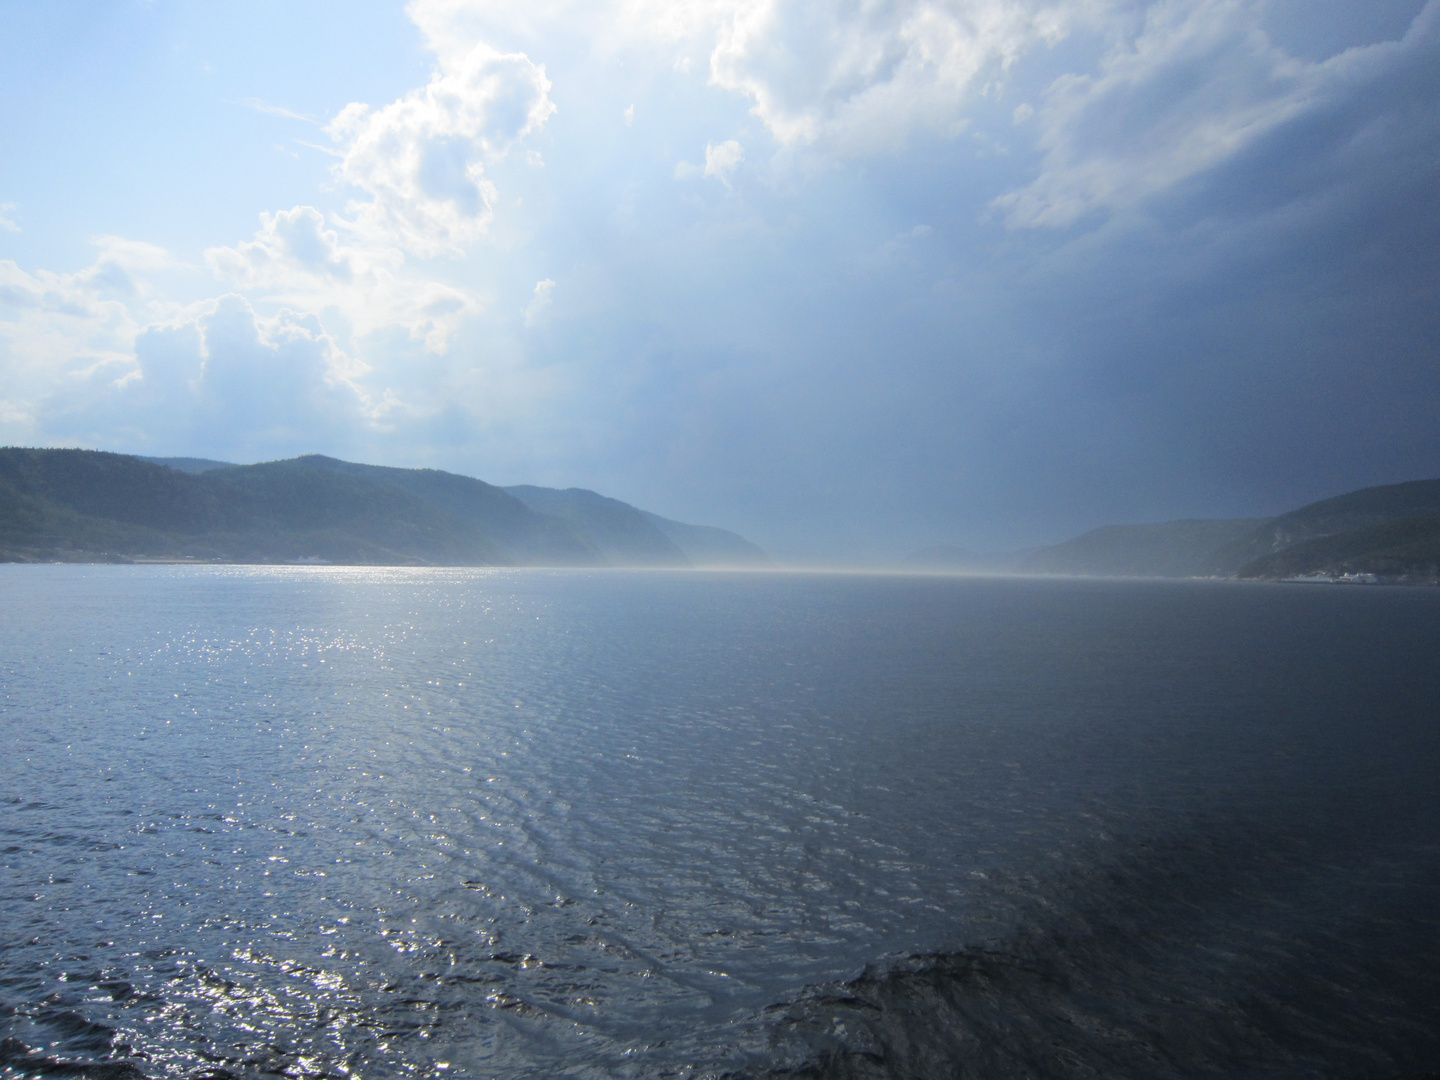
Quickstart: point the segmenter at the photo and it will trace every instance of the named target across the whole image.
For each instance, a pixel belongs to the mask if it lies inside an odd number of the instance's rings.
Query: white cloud
[[[1238,0],[1165,0],[1150,7],[1139,34],[1118,42],[1093,75],[1068,75],[1054,81],[1038,114],[1044,161],[1040,175],[1027,186],[996,199],[992,205],[1012,227],[1067,226],[1092,211],[1123,208],[1223,162],[1286,121],[1379,73],[1397,50],[1395,42],[1353,49],[1319,63],[1294,59],[1273,45],[1260,26],[1258,6]],[[1432,0],[1406,40],[1413,49],[1426,29],[1439,21],[1440,4]]]
[[[730,182],[729,178],[744,160],[744,150],[739,142],[732,139],[717,145],[707,143],[703,176],[719,178],[728,187]]]
[[[0,308],[8,317],[0,318],[0,351],[3,355],[5,383],[10,394],[38,379],[48,380],[52,372],[71,373],[103,366],[132,364],[132,345],[140,325],[129,307],[139,291],[128,267],[114,257],[102,257],[79,273],[61,274],[42,270],[31,275],[10,261],[0,261]]]
[[[288,211],[261,214],[262,227],[254,241],[244,242],[233,248],[217,248],[207,252],[207,258],[216,269],[238,283],[249,287],[270,288],[283,287],[302,274],[305,278],[347,282],[355,279],[357,251],[342,247],[338,233],[325,227],[324,216],[313,206],[297,206]]]
[[[184,306],[164,298],[151,279],[152,272],[177,269],[175,259],[153,245],[108,236],[97,241],[97,260],[77,273],[25,272],[12,262],[0,261],[0,441],[21,442],[64,440],[136,447],[246,446],[261,454],[300,447],[343,431],[380,428],[406,407],[388,389],[373,393],[364,385],[368,366],[347,352],[314,312],[281,308],[272,315],[259,315],[249,299],[233,294]],[[282,282],[308,260],[312,275],[343,277],[329,248],[312,246],[317,239],[333,242],[305,212],[270,216],[264,243],[245,245],[251,287],[263,294],[266,274]],[[423,305],[425,282],[411,289],[396,281],[390,292],[416,308]],[[362,272],[351,272],[352,307],[363,307],[363,290],[376,284]]]
[[[547,96],[551,85],[542,68],[521,53],[503,53],[480,41],[461,51],[451,43],[440,48],[440,66],[427,85],[378,110],[359,103],[348,105],[326,129],[344,150],[336,175],[369,195],[349,205],[355,231],[373,241],[392,244],[424,256],[461,252],[484,234],[492,218],[496,190],[486,173],[486,167],[504,157],[517,142],[543,125],[556,109]]]
[[[17,233],[21,231],[20,227],[10,216],[17,208],[15,203],[0,203],[0,229]]]
[[[315,315],[283,310],[269,317],[258,314],[246,298],[232,294],[198,304],[173,323],[154,322],[135,333],[123,376],[116,378],[116,367],[90,366],[29,387],[30,395],[0,419],[6,437],[29,441],[76,441],[141,452],[168,453],[178,449],[243,460],[298,453],[343,443],[359,433],[385,429],[394,415],[408,408],[389,391],[373,396],[360,382],[367,368],[344,352]]]
[[[407,10],[442,56],[488,34],[539,40],[554,30],[582,34],[603,54],[649,49],[657,66],[688,74],[694,57],[704,59],[711,86],[750,98],[753,112],[781,144],[819,144],[846,153],[896,148],[917,128],[952,135],[964,126],[966,108],[1030,49],[1060,41],[1077,26],[1098,24],[1113,7],[1130,7],[1130,0],[872,0],[842,4],[827,0],[611,0],[607,3],[554,0],[521,6],[498,0],[412,0]]]
[[[163,299],[153,282],[157,271],[181,274],[192,297],[214,293],[160,248],[114,237],[99,238],[96,261],[73,274],[22,271],[15,263],[0,263],[0,385],[6,438],[79,437],[144,444],[165,433],[186,445],[214,441],[250,425],[257,454],[279,452],[311,427],[310,446],[327,431],[379,430],[418,413],[387,382],[424,387],[424,377],[398,366],[397,357],[416,358],[392,331],[402,331],[433,355],[444,354],[463,327],[484,309],[478,292],[440,279],[425,257],[466,253],[486,233],[497,194],[487,172],[554,113],[545,72],[521,53],[504,53],[476,40],[450,40],[437,49],[437,68],[426,85],[379,109],[350,104],[325,128],[337,146],[336,176],[360,192],[339,215],[303,205],[264,214],[252,239],[206,250],[204,264],[228,294],[185,304]],[[538,319],[554,285],[541,282],[527,314]],[[253,100],[244,104],[270,114],[307,120],[290,110]],[[545,163],[533,149],[525,157],[537,169]]]
[[[524,321],[527,326],[534,326],[539,322],[544,312],[551,305],[555,281],[547,278],[536,283],[531,301],[524,310]]]
[[[484,34],[547,42],[563,31],[584,37],[598,54],[647,55],[655,70],[687,70],[688,57],[706,58],[711,87],[744,96],[777,143],[845,155],[894,151],[918,130],[955,137],[973,123],[981,100],[999,100],[1013,85],[1029,96],[1041,64],[1021,67],[1020,62],[1082,32],[1086,43],[1070,52],[1079,65],[1040,94],[1009,109],[1009,117],[1036,140],[1044,162],[1033,182],[998,199],[993,206],[1011,226],[1065,225],[1091,212],[1122,208],[1214,166],[1348,82],[1383,45],[1349,51],[1319,63],[1294,59],[1272,43],[1262,29],[1267,0],[870,0],[842,4],[827,0],[546,0],[521,7],[498,0],[412,0],[408,9],[441,55],[456,55]],[[707,161],[703,168],[681,161],[674,176],[729,176],[729,168]]]
[[[102,236],[94,263],[76,273],[26,272],[14,263],[0,263],[0,439],[86,438],[96,442],[152,445],[163,436],[178,445],[240,445],[242,429],[257,455],[322,443],[331,435],[380,430],[423,414],[403,397],[436,397],[429,378],[445,378],[443,371],[404,346],[401,330],[433,356],[444,354],[464,326],[484,310],[480,295],[468,286],[447,283],[424,258],[468,252],[487,232],[497,193],[487,172],[554,113],[545,71],[522,54],[501,52],[480,41],[451,39],[437,46],[437,68],[426,85],[379,109],[352,103],[325,128],[337,146],[336,176],[359,191],[341,215],[304,205],[264,214],[253,238],[206,250],[204,263],[227,294],[184,304],[166,298],[155,283],[160,271],[183,280],[189,296],[214,296],[214,289],[158,247]],[[537,321],[550,299],[552,280],[538,283],[526,320]],[[290,110],[253,100],[244,104],[270,114],[307,120]],[[533,148],[524,158],[537,169],[545,164]]]
[[[324,440],[325,430],[360,412],[366,400],[351,380],[365,370],[341,350],[314,315],[284,310],[269,319],[258,315],[248,301],[233,293],[216,301],[214,310],[198,321],[201,337],[202,372],[195,389],[204,413],[228,428],[242,417],[246,438],[262,445],[301,447]]]
[[[401,250],[359,240],[346,244],[337,230],[327,228],[323,215],[314,207],[302,206],[286,211],[263,214],[261,228],[253,241],[207,250],[205,259],[217,276],[233,286],[279,303],[312,312],[338,311],[348,323],[352,336],[359,338],[386,328],[401,327],[433,353],[443,353],[464,320],[481,310],[479,298],[471,292],[439,282],[409,268]]]
[[[1098,2],[1041,3],[1034,0],[894,0],[888,3],[838,5],[817,0],[754,0],[735,4],[718,28],[710,62],[712,84],[751,97],[754,111],[782,144],[823,143],[846,153],[898,147],[917,128],[953,136],[965,127],[967,106],[1029,49],[1063,39],[1078,19],[1091,17]]]
[[[736,337],[765,338],[750,314],[773,300],[749,285],[758,236],[805,199],[812,222],[843,222],[867,209],[868,185],[808,184],[845,155],[891,152],[918,130],[953,136],[970,121],[1005,150],[1034,140],[1036,159],[1014,152],[1006,169],[1032,167],[994,207],[1011,226],[1055,226],[1125,207],[1211,168],[1383,64],[1391,45],[1357,50],[1318,64],[1288,58],[1256,26],[1260,0],[681,0],[541,0],[522,6],[498,0],[413,0],[408,8],[435,48],[436,70],[426,84],[378,109],[353,104],[329,125],[344,211],[300,205],[263,214],[255,234],[205,252],[204,268],[182,267],[159,248],[103,237],[93,264],[71,275],[0,266],[0,439],[95,432],[95,444],[155,445],[269,456],[361,435],[444,413],[455,444],[484,440],[486,425],[512,432],[607,422],[583,389],[614,375],[589,355],[624,355],[637,398],[650,391],[634,340],[650,341],[649,320],[673,324],[677,365],[705,355],[722,332],[705,330],[725,302],[746,313]],[[964,241],[948,223],[997,193],[981,173],[918,171],[884,231],[867,234],[864,259],[878,249],[886,273],[936,265]],[[730,183],[779,147],[812,147],[791,171],[726,202],[724,220],[696,229],[697,190],[647,190],[646,175],[675,161],[675,146],[694,148],[674,176]],[[521,332],[552,317],[555,280],[517,277],[535,258],[503,259],[503,246],[526,246],[562,281],[565,318],[591,320],[571,338]],[[843,275],[848,250],[798,242],[791,253],[808,271]],[[561,105],[594,94],[539,146],[534,137],[554,112],[550,77]],[[619,204],[625,233],[605,234],[594,209]],[[500,214],[517,218],[495,244],[481,243]],[[640,111],[645,122],[622,134],[613,122]],[[677,79],[678,58],[695,58],[694,79]],[[512,297],[482,324],[490,295]],[[809,237],[804,221],[769,236]],[[1063,51],[1047,51],[1068,34],[1084,38]],[[440,257],[485,251],[464,266]],[[972,150],[969,139],[951,148],[951,162]]]
[[[315,316],[284,310],[269,318],[259,314],[245,298],[231,293],[206,303],[185,322],[147,327],[136,340],[137,375],[118,384],[82,386],[73,396],[74,408],[58,411],[50,420],[51,433],[72,438],[102,430],[104,442],[140,451],[172,452],[177,447],[231,459],[248,460],[305,452],[344,441],[351,433],[374,425],[378,406],[354,380],[364,369],[344,353]]]
[[[703,166],[682,160],[674,167],[674,177],[678,180],[685,180],[700,177],[712,177],[720,180],[726,187],[730,187],[730,177],[744,160],[744,151],[742,145],[734,139],[717,144],[707,144],[705,151],[705,162]]]
[[[67,407],[70,399],[88,385],[103,387],[106,394],[138,374],[134,345],[146,324],[174,316],[180,306],[156,299],[146,273],[173,265],[173,261],[161,248],[108,236],[97,241],[98,255],[92,264],[75,273],[25,272],[13,262],[0,261],[0,381],[6,399],[0,406],[0,440],[30,441],[41,431],[48,415]]]

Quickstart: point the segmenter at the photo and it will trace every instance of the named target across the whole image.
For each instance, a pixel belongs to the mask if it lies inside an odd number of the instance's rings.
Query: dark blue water
[[[0,1065],[8,1074],[128,1077],[392,1076],[1403,1076],[1440,1072],[1440,589],[688,573],[3,566],[0,579]]]

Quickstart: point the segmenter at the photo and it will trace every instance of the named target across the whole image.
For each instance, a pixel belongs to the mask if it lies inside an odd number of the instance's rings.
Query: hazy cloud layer
[[[1357,92],[1395,67],[1436,57],[1436,9],[1432,4],[1401,42],[1357,47],[1318,63],[1293,59],[1271,42],[1262,25],[1260,8],[1234,0],[1171,0],[1150,7],[1139,35],[1119,42],[1103,59],[1096,73],[1063,75],[1048,87],[1038,119],[1045,156],[1041,174],[1030,185],[994,200],[1012,225],[1064,227],[1090,211],[1125,207],[1228,160],[1277,127],[1309,110]]]

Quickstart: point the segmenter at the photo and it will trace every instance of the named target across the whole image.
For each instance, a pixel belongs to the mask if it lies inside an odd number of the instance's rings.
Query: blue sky
[[[733,527],[788,558],[883,558],[942,541],[985,549],[1054,541],[1104,522],[1266,514],[1355,487],[1440,473],[1440,0],[594,0],[251,3],[8,0],[0,35],[0,442],[256,461],[315,451],[376,463],[447,468],[497,482],[587,486],[677,518]]]

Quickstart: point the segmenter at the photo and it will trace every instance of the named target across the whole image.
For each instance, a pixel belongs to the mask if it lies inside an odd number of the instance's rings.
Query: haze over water
[[[0,566],[0,1028],[0,1069],[102,1076],[661,1076],[815,1066],[824,1075],[937,1075],[941,1059],[985,1075],[1400,1076],[1440,1065],[1440,722],[1440,592],[1429,590],[779,574],[218,567]]]

